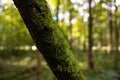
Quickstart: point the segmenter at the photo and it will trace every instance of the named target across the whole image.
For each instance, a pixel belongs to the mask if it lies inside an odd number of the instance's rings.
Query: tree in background
[[[112,2],[113,4],[112,0],[111,0],[107,2],[108,8],[108,17],[109,25],[110,37],[110,43],[108,44],[109,48],[110,46],[109,53],[112,53],[113,51],[113,39],[112,41],[113,37],[113,22],[112,18],[113,20],[112,7]]]
[[[88,24],[89,30],[88,29],[89,33],[88,39],[89,43],[88,54],[88,59],[89,67],[90,69],[94,69],[93,60],[92,46],[93,42],[92,33],[92,26],[93,28],[92,24],[93,20],[92,14],[93,16],[92,11],[92,5],[91,7],[92,3],[92,0],[89,0],[89,26]]]
[[[115,20],[114,19],[115,32],[115,37],[114,44],[115,42],[115,47],[114,60],[114,69],[117,70],[118,70],[118,66],[119,58],[118,60],[119,54],[118,55],[119,52],[119,35],[120,37],[119,33],[120,35],[119,30],[120,30],[119,23],[119,18],[118,20],[119,15],[118,8],[115,3],[117,1],[115,0],[114,1],[114,6],[116,7],[114,16]]]
[[[52,17],[46,2],[45,0],[13,0],[21,15],[32,37],[35,42],[37,47],[40,51],[46,60],[49,66],[53,72],[56,76],[58,80],[85,80],[85,79],[80,69],[80,67],[78,61],[75,60],[68,44],[56,23],[52,18]]]
[[[72,9],[72,4],[71,0],[69,0],[69,15],[70,13],[69,20],[69,34],[70,32],[69,36],[69,40],[71,49],[72,49],[72,11],[73,7]]]
[[[56,10],[57,10],[56,14],[57,20],[56,19],[58,25],[59,23],[59,10],[60,4],[60,0],[57,0],[57,6]]]
[[[41,67],[42,58],[41,53],[39,53],[37,59],[37,68],[36,66],[37,70],[37,74],[36,78],[37,76],[37,80],[41,80],[42,79],[41,76],[42,65]]]
[[[14,8],[16,7],[12,5],[12,3],[7,3],[3,5],[0,4],[1,8],[0,6],[0,30],[1,28],[0,35],[1,33],[0,38],[1,39],[0,46],[4,47],[3,48],[3,52],[0,54],[6,55],[8,55],[4,57],[9,57],[10,59],[13,55],[17,55],[19,54],[15,54],[16,50],[18,50],[19,46],[29,45],[33,45],[33,41],[31,39],[30,35],[28,35],[28,32],[26,28],[25,27],[21,28],[21,26],[25,26],[23,23],[23,22],[19,14],[18,13],[16,8]],[[19,52],[20,51],[16,52],[19,53]],[[19,39],[19,43],[18,41]]]

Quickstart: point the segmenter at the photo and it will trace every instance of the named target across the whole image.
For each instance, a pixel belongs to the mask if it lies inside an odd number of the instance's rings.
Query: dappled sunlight
[[[32,60],[34,59],[31,59],[31,57],[27,57],[18,61],[12,60],[6,60],[5,59],[4,64],[9,65],[16,66],[25,67],[30,67],[36,64],[36,59]],[[1,61],[2,63],[2,60]],[[29,65],[30,66],[28,66],[28,65]]]
[[[88,68],[87,62],[79,62],[80,68],[83,70],[87,70]]]
[[[16,46],[12,49],[18,50],[22,50],[29,51],[29,50],[36,51],[37,49],[38,48],[34,45],[32,46],[26,45],[22,46]],[[4,46],[0,46],[0,49],[1,51],[5,50],[6,47]]]
[[[0,46],[0,50],[3,50],[5,48],[2,46]]]
[[[120,4],[120,0],[116,0],[116,5],[119,6]]]
[[[26,51],[31,50],[36,51],[37,49],[37,47],[35,45],[31,46],[25,45],[27,46],[19,46],[15,48],[19,50],[20,49],[21,50],[25,50]]]

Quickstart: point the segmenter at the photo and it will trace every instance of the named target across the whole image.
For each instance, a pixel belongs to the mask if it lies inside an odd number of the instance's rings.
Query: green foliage
[[[87,75],[87,79],[90,80],[119,80],[120,76],[116,71],[110,70],[100,70],[102,71],[98,71],[88,72]]]
[[[28,33],[27,29],[26,29],[22,19],[21,18],[18,12],[17,13],[17,9],[12,6],[10,7],[6,8],[8,9],[3,9],[1,13],[0,11],[0,30],[1,28],[0,35],[1,33],[0,38],[1,39],[0,42],[1,40],[0,46],[1,46],[3,47],[5,51],[9,51],[11,54],[12,50],[13,52],[16,46],[26,45],[30,45],[33,44],[33,43],[29,34]]]
[[[15,57],[14,56],[10,59],[3,59],[1,56],[0,59],[0,66],[1,64],[0,69],[1,71],[0,76],[0,80],[11,80],[13,79],[22,80],[20,79],[25,80],[27,79],[32,80],[36,80],[36,68],[35,68],[37,63],[36,62],[36,57],[38,56],[37,51],[23,51],[25,52],[20,52],[20,53],[25,55],[21,56],[19,55]],[[87,80],[112,80],[116,79],[114,80],[119,80],[120,76],[119,72],[111,69],[113,68],[111,67],[113,63],[112,62],[112,55],[101,54],[97,53],[99,54],[94,53],[95,58],[94,61],[96,62],[95,65],[96,66],[94,71],[89,70],[85,65],[87,65],[87,53],[83,51],[79,50],[73,50],[76,57],[80,62],[80,64],[85,64],[84,66],[80,65],[80,66],[87,78]],[[44,80],[52,80],[54,77],[53,73],[50,70],[47,65],[43,64],[44,62],[44,61],[43,59],[41,64],[42,66],[40,70],[41,70],[41,79]],[[81,56],[82,58],[79,57]]]

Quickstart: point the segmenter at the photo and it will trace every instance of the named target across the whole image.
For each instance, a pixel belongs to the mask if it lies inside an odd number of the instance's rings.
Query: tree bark
[[[70,48],[72,49],[73,36],[72,35],[72,21],[71,23],[72,19],[72,9],[73,9],[71,0],[69,0],[69,8],[70,6],[69,11],[69,15],[70,13],[69,20],[69,40]]]
[[[92,5],[92,0],[89,0],[89,26],[88,24],[89,30],[89,36],[88,37],[89,41],[89,45],[88,54],[88,58],[89,62],[88,60],[89,66],[90,69],[94,69],[93,60],[92,46],[93,44],[92,31],[92,25],[93,19],[92,14],[92,10],[91,3]]]
[[[13,0],[26,25],[34,41],[35,42],[37,47],[44,57],[48,65],[56,76],[58,80],[85,80],[85,79],[80,69],[80,67],[78,61],[74,58],[67,41],[65,39],[62,33],[57,25],[57,24],[53,19],[51,15],[50,11],[45,0]]]
[[[119,21],[118,16],[119,18],[118,14],[118,10],[117,12],[118,8],[115,4],[116,8],[115,13],[115,22],[114,20],[115,28],[115,47],[114,60],[114,69],[117,70],[118,70],[119,56],[119,35],[120,37],[119,33],[120,27],[119,29],[118,19]]]
[[[113,52],[113,39],[112,41],[113,37],[113,22],[112,18],[113,20],[112,8],[112,4],[111,0],[110,0],[108,5],[110,9],[109,11],[108,9],[108,14],[109,26],[110,39],[109,46],[110,44],[110,48],[109,53],[112,54]]]
[[[42,68],[41,64],[42,60],[41,54],[38,54],[37,60],[37,64],[36,68],[37,72],[36,70],[37,74],[36,75],[37,79],[35,80],[42,80],[41,77],[41,72]]]

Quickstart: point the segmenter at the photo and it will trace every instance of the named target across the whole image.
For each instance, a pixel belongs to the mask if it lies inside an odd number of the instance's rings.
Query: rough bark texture
[[[58,80],[85,80],[85,79],[82,73],[81,73],[79,64],[73,56],[73,55],[68,44],[60,30],[56,22],[53,20],[50,12],[46,2],[45,0],[13,0],[21,15],[32,37],[35,42],[37,47],[40,51],[46,60],[49,66],[53,72],[56,76]]]

